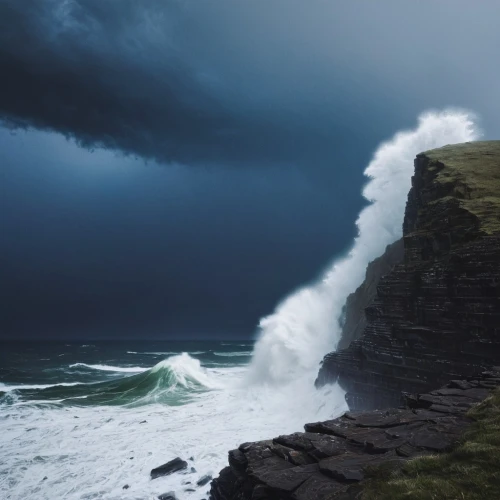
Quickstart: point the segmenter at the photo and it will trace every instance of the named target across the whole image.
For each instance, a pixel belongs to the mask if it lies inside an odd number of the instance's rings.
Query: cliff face
[[[352,341],[361,337],[367,325],[365,310],[372,303],[376,296],[377,286],[381,278],[392,270],[395,265],[403,261],[404,251],[403,240],[401,239],[387,246],[384,254],[368,264],[364,282],[357,289],[357,290],[348,296],[344,310],[344,316],[342,330],[342,335],[337,348],[339,350],[347,348]]]
[[[368,268],[365,282],[347,301],[342,343],[347,348],[326,355],[316,384],[338,381],[347,392],[346,397],[352,411],[335,420],[306,424],[305,431],[255,443],[246,443],[229,453],[229,464],[212,483],[210,498],[214,500],[354,500],[364,494],[365,476],[379,464],[398,468],[409,458],[450,450],[472,422],[466,411],[500,385],[500,368],[483,371],[500,363],[500,141],[449,146],[418,155],[406,209],[403,230],[404,257],[401,261],[397,243]],[[453,470],[455,475],[464,471],[462,456],[459,468]],[[364,326],[363,336],[348,343],[358,336]],[[446,382],[446,387],[431,391]],[[402,391],[414,393],[401,396]],[[399,407],[387,410],[376,408]],[[362,312],[366,311],[366,325]]]
[[[316,384],[338,381],[347,392],[346,399],[351,409],[371,409],[400,405],[402,391],[422,393],[453,378],[472,375],[498,363],[500,356],[500,140],[448,146],[420,154],[415,161],[415,173],[408,199],[403,228],[404,238],[404,261],[379,281],[374,301],[366,310],[366,325],[362,338],[352,342],[349,347],[326,356]]]

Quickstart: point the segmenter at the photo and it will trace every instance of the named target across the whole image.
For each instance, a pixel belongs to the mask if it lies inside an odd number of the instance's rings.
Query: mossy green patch
[[[500,141],[479,141],[454,145],[450,145],[422,153],[423,156],[429,159],[428,171],[438,171],[435,182],[454,186],[454,196],[460,200],[460,207],[468,211],[478,218],[481,230],[486,234],[494,234],[500,232]]]
[[[417,458],[406,462],[400,468],[389,470],[382,468],[371,470],[371,478],[366,481],[362,496],[362,500],[500,500],[500,390],[497,390],[493,395],[468,413],[475,421],[454,450],[448,453]]]

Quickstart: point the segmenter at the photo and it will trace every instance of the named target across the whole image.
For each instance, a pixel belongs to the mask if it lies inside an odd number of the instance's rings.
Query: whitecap
[[[83,367],[95,370],[113,372],[124,372],[137,373],[144,372],[148,370],[148,368],[140,367],[122,367],[106,365],[97,364],[75,363],[70,365],[69,364],[69,368]]]
[[[80,382],[73,382],[69,383],[61,382],[62,383],[48,384],[35,384],[13,385],[9,385],[0,383],[0,391],[7,392],[16,390],[45,389],[53,387],[58,387],[60,386],[69,387],[83,384]]]
[[[231,357],[246,356],[250,356],[252,355],[252,351],[238,351],[236,352],[214,352],[213,354],[216,356]]]

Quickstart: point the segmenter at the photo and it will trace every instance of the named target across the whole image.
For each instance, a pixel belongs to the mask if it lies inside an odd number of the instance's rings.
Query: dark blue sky
[[[458,106],[477,111],[487,139],[500,137],[497,51],[500,44],[500,4],[494,0],[478,3],[456,0],[410,2],[261,0],[251,1],[69,0],[0,0],[0,229],[0,337],[239,337],[252,335],[259,320],[289,291],[314,278],[333,257],[347,250],[355,234],[354,221],[361,207],[362,172],[377,144],[400,129],[413,126],[417,115],[425,109]]]

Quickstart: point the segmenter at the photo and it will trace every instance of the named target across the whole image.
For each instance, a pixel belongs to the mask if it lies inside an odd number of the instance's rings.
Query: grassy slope
[[[481,229],[487,234],[493,234],[500,231],[500,141],[479,141],[447,146],[425,152],[423,155],[431,160],[431,169],[433,161],[445,166],[437,176],[436,181],[444,184],[451,183],[456,186],[455,193],[460,199],[461,206],[478,217],[481,223]]]
[[[497,390],[492,396],[470,411],[468,415],[476,421],[454,450],[445,454],[422,457],[405,462],[402,468],[391,471],[380,469],[372,472],[373,477],[367,482],[362,495],[362,500],[493,500],[500,499],[500,390]]]

